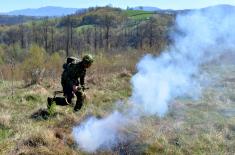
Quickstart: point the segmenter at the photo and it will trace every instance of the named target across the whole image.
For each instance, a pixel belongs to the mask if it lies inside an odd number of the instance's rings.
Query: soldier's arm
[[[72,76],[73,72],[72,74],[71,70],[66,71],[68,72],[67,75],[68,73],[67,78],[67,84],[68,84],[70,88],[72,88],[75,82],[73,78],[73,74]],[[71,65],[73,64],[68,64]]]
[[[80,78],[80,82],[81,86],[84,86],[85,82],[85,76],[81,76]]]
[[[80,83],[83,88],[85,87],[85,81],[86,71],[84,71],[80,77]]]

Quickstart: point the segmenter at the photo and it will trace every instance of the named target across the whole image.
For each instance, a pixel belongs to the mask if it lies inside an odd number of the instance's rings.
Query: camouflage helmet
[[[88,64],[92,64],[94,60],[93,56],[89,54],[88,54],[84,56],[83,55],[82,61]]]

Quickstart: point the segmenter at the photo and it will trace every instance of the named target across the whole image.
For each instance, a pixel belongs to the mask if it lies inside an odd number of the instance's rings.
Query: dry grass
[[[53,90],[61,90],[60,81],[46,80],[40,85],[35,85],[25,88],[23,83],[19,81],[14,83],[13,92],[12,96],[11,82],[4,81],[0,82],[0,95],[1,99],[0,104],[0,154],[36,154],[49,155],[66,154],[70,155],[83,154],[88,154],[77,147],[71,133],[74,126],[79,124],[90,116],[103,117],[112,112],[116,101],[122,99],[127,99],[131,94],[130,78],[135,72],[135,64],[143,53],[136,52],[120,55],[107,55],[103,54],[97,55],[95,63],[88,71],[88,77],[86,80],[90,88],[87,92],[87,98],[84,107],[78,112],[74,114],[72,106],[62,107],[56,106],[54,116],[48,116],[46,108],[46,98],[53,95]],[[234,81],[235,74],[234,65],[230,65],[226,67],[216,66],[209,66],[206,68],[213,79],[217,79],[212,83],[203,91],[202,96],[199,100],[193,100],[189,98],[180,98],[172,102],[168,114],[162,118],[155,116],[149,116],[143,117],[138,121],[133,123],[130,127],[123,129],[123,133],[130,137],[125,143],[122,143],[112,150],[99,150],[94,154],[181,154],[235,154],[235,136],[235,79]]]
[[[11,122],[10,122],[12,118],[11,119],[11,114],[9,112],[5,111],[1,111],[0,114],[0,125],[5,127],[9,127]]]

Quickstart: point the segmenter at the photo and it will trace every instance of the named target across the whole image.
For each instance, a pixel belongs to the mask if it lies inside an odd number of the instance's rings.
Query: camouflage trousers
[[[76,99],[76,103],[74,107],[74,111],[77,111],[81,109],[83,105],[84,101],[84,92],[81,90],[80,90],[75,93],[73,93],[72,89],[64,88],[63,86],[64,97],[54,97],[53,101],[57,104],[56,105],[64,106],[68,105],[72,105],[72,100],[76,95],[77,101]]]

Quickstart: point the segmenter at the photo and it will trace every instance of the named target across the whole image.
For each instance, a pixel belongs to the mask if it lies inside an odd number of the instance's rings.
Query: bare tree
[[[52,24],[50,28],[51,36],[51,52],[54,52],[55,46],[54,47],[55,42],[54,39],[54,34],[55,32],[54,27]]]
[[[104,28],[105,32],[104,38],[106,43],[105,46],[106,50],[108,50],[110,45],[110,29],[115,26],[116,26],[117,20],[115,19],[117,19],[115,15],[109,14],[105,14],[107,15],[104,15],[101,19],[99,24]]]
[[[149,42],[149,46],[151,49],[154,43],[154,41],[156,34],[156,24],[155,26],[156,19],[152,17],[150,17],[147,27],[148,29],[147,33]]]
[[[97,25],[95,25],[94,30],[94,49],[96,53],[97,47],[97,39],[98,41],[97,34]]]
[[[21,48],[24,48],[25,47],[24,36],[24,25],[22,24],[19,25],[19,30],[20,42]]]
[[[43,31],[43,35],[44,45],[45,50],[48,51],[48,31],[49,25],[47,17],[45,20],[44,18],[43,24],[43,28],[42,26]]]
[[[35,22],[33,20],[32,25],[32,42],[37,43],[38,43],[37,31],[37,27]]]

